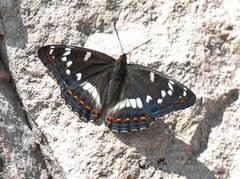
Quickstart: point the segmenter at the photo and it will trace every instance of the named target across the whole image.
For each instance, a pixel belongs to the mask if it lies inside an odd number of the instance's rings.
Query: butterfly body
[[[126,60],[127,59],[126,54],[124,54],[120,56],[119,59],[115,61],[113,67],[111,75],[110,73],[110,77],[111,77],[109,81],[108,86],[106,86],[106,99],[103,100],[103,105],[104,103],[106,107],[107,106],[114,104],[115,101],[118,101],[120,96],[122,87],[125,82],[126,74],[126,69],[127,65]]]
[[[186,108],[195,103],[196,97],[192,91],[175,80],[157,71],[140,65],[126,63],[127,58],[126,54],[122,54],[117,60],[105,54],[89,49],[79,47],[60,45],[42,46],[38,51],[39,57],[43,63],[55,77],[61,89],[61,95],[66,102],[80,117],[90,121],[96,121],[100,117],[111,130],[119,132],[126,132],[143,129],[151,125],[155,119],[173,111]]]

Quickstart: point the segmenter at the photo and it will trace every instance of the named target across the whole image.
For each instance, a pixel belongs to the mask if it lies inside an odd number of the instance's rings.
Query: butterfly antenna
[[[135,47],[125,54],[130,54],[130,52],[148,43],[153,39],[149,39],[149,40]]]
[[[114,21],[114,29],[116,33],[120,46],[122,53],[124,53],[123,50],[123,48],[119,37],[118,32],[116,28],[116,21]]]

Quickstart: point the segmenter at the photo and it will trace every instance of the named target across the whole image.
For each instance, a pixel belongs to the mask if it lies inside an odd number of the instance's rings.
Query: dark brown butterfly
[[[41,47],[38,51],[39,57],[43,63],[55,77],[61,89],[61,93],[63,98],[66,102],[80,117],[90,121],[94,121],[101,118],[111,130],[121,132],[126,132],[143,129],[151,125],[155,119],[173,111],[183,109],[193,105],[196,101],[196,97],[194,93],[186,87],[177,81],[157,71],[150,68],[135,64],[126,64],[127,55],[123,53],[118,60],[100,52],[89,49],[78,47],[63,45],[52,45]]]

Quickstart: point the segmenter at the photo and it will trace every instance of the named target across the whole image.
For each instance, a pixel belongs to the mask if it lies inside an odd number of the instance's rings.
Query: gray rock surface
[[[129,178],[208,178],[226,178],[235,179],[240,178],[240,103],[239,95],[240,83],[240,55],[239,51],[240,29],[240,2],[236,0],[194,1],[125,1],[74,1],[66,0],[60,1],[0,0],[0,11],[4,32],[1,31],[1,58],[9,69],[16,87],[16,95],[10,85],[5,82],[0,83],[0,172],[2,178]],[[130,62],[154,68],[165,73],[186,85],[196,93],[198,99],[194,106],[181,111],[174,112],[159,119],[149,128],[143,131],[124,134],[113,133],[102,124],[97,125],[85,122],[77,117],[64,103],[61,98],[58,86],[36,55],[36,50],[43,45],[52,44],[65,44],[82,46],[104,52],[117,58],[121,53],[116,36],[113,29],[113,19],[117,19],[117,26],[125,52],[149,39],[153,39],[147,45],[132,52]]]

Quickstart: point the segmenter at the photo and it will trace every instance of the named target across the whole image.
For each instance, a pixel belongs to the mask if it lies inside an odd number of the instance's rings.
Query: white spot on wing
[[[145,127],[143,127],[138,130],[143,130],[147,128]]]
[[[168,90],[168,93],[171,97],[173,93],[171,90]]]
[[[126,104],[126,100],[125,100],[121,102],[119,106],[120,110],[121,109],[125,108]]]
[[[132,108],[136,108],[137,106],[136,99],[129,99],[129,101],[131,104]]]
[[[55,46],[50,46],[51,49],[55,49]]]
[[[71,48],[65,48],[65,51],[71,51]]]
[[[89,52],[87,52],[84,58],[84,61],[90,60],[88,59],[91,57],[91,53]]]
[[[76,75],[77,81],[81,80],[82,74],[81,73],[77,73]]]
[[[66,71],[67,76],[68,75],[72,74],[71,73],[71,72],[68,68]]]
[[[83,90],[85,90],[89,92],[94,100],[95,100],[97,106],[101,107],[100,98],[100,96],[95,86],[94,87],[91,83],[87,82],[85,82],[80,85],[81,86],[83,87]]]
[[[70,67],[71,66],[73,62],[71,61],[69,61],[66,63],[67,67]]]
[[[157,100],[158,105],[159,104],[161,104],[163,100],[160,98]]]
[[[66,51],[63,55],[64,56],[66,56],[70,54],[71,52],[70,51]]]
[[[155,76],[156,75],[152,72],[150,72],[150,79],[153,83],[154,82]]]
[[[171,80],[169,80],[169,84],[170,82],[173,86],[175,83]]]
[[[52,48],[49,53],[50,54],[52,54],[54,50]]]
[[[78,116],[80,116],[78,112],[73,111],[74,114]]]
[[[110,129],[114,132],[119,132],[119,131],[115,129]]]
[[[153,98],[149,95],[147,95],[146,100],[147,103],[149,103],[152,99]]]
[[[163,90],[161,90],[162,99],[163,98],[166,96],[166,92]]]
[[[81,87],[82,85],[84,90],[88,90],[94,86],[92,84],[88,82],[85,82],[81,84]]]
[[[67,61],[67,57],[62,57],[61,60],[63,62]]]
[[[186,96],[187,95],[186,90],[187,92],[187,88],[186,87],[182,88],[184,89],[183,94],[183,96]]]
[[[183,92],[183,96],[186,96],[187,94],[185,90]]]
[[[117,103],[113,108],[108,111],[108,113],[111,113],[115,111],[120,110],[124,108],[128,108],[130,107],[135,108],[139,107],[137,108],[142,108],[143,106],[142,102],[140,98],[135,98],[137,99],[126,99]]]
[[[154,121],[153,121],[148,125],[151,126],[152,125]]]
[[[127,99],[125,100],[127,100],[126,103],[126,107],[131,107],[130,101]]]
[[[137,98],[136,101],[138,108],[142,109],[143,107],[143,106],[142,102],[140,98]]]
[[[173,91],[173,89],[172,82],[171,84],[169,80],[168,84],[169,88]]]
[[[111,111],[114,111],[119,110],[126,107],[127,99],[124,100],[118,103],[113,107]]]
[[[92,96],[95,100],[97,106],[98,106],[102,105],[100,103],[100,96],[96,88],[94,86],[93,88],[93,92],[91,94]]]

